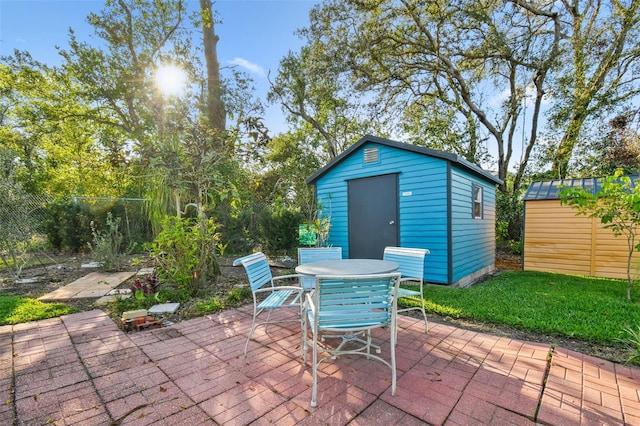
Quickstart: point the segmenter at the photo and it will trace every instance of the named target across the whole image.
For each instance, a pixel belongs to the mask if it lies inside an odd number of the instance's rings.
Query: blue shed
[[[425,261],[425,281],[430,283],[465,286],[481,276],[495,270],[495,223],[496,185],[502,181],[479,167],[456,155],[374,136],[366,135],[307,179],[307,184],[314,185],[319,217],[327,219],[330,224],[328,244],[341,247],[345,258],[382,258],[384,246],[427,248],[430,252]]]

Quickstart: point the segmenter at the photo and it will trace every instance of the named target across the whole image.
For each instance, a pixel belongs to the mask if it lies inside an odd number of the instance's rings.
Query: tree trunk
[[[210,0],[200,0],[204,49],[207,72],[207,109],[206,114],[209,126],[221,132],[226,131],[226,113],[222,99],[222,93],[219,64],[217,56],[217,44],[219,37],[215,34],[213,12]]]

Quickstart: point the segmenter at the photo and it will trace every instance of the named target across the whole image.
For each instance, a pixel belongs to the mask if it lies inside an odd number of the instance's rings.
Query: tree
[[[430,121],[439,113],[455,112],[451,125],[469,131],[463,141],[451,138],[450,142],[464,142],[456,151],[471,153],[471,162],[480,163],[484,152],[478,145],[487,134],[497,148],[498,177],[505,181],[513,153],[516,131],[521,124],[522,105],[526,96],[532,97],[531,129],[527,137],[522,161],[516,172],[514,187],[519,187],[530,153],[537,140],[537,126],[549,72],[558,56],[560,33],[559,23],[549,28],[548,22],[509,2],[494,1],[430,2],[381,0],[377,1],[344,1],[330,0],[311,10],[311,26],[303,32],[310,46],[321,45],[332,57],[341,62],[358,89],[376,94],[377,105],[389,114],[394,111]],[[504,93],[504,100],[496,105],[490,100],[499,92]]]
[[[528,2],[521,0],[497,0],[442,2],[410,0],[328,0],[313,8],[310,17],[310,26],[301,32],[307,38],[307,47],[335,61],[335,66],[360,93],[374,94],[379,112],[413,121],[418,125],[405,127],[410,132],[433,131],[447,137],[447,144],[455,152],[466,153],[465,158],[477,164],[486,163],[481,144],[486,143],[497,166],[498,177],[513,186],[500,188],[517,192],[520,188],[532,153],[539,141],[545,102],[554,105],[550,129],[561,135],[557,159],[568,149],[588,117],[606,113],[615,106],[638,95],[637,75],[634,71],[638,42],[637,0],[615,1],[608,9],[606,2]],[[442,117],[450,116],[450,127],[463,132],[463,137],[455,138],[441,130]],[[407,138],[432,143],[433,138],[416,134]],[[523,147],[519,163],[513,156],[517,144]],[[506,180],[510,170],[515,170],[513,179]]]
[[[330,57],[325,56],[320,45],[315,48],[304,47],[299,54],[291,52],[281,60],[278,75],[271,84],[268,99],[271,103],[279,103],[287,116],[289,123],[297,129],[304,130],[308,137],[302,138],[310,142],[309,151],[316,154],[324,162],[336,157],[364,134],[381,130],[362,95],[351,89],[351,85],[344,77],[339,68],[339,64],[335,65]]]
[[[640,174],[640,136],[638,132],[638,109],[617,115],[608,122],[595,127],[595,131],[590,132],[576,144],[576,154],[570,166],[580,176],[604,176],[613,174],[619,168],[623,169],[625,174]]]
[[[631,290],[634,279],[632,272],[632,257],[635,250],[640,250],[640,244],[636,243],[640,221],[640,187],[633,182],[629,176],[625,176],[620,168],[613,174],[603,179],[601,189],[595,193],[576,187],[562,189],[559,194],[561,203],[568,205],[577,210],[579,215],[584,215],[590,218],[599,218],[604,227],[612,230],[615,237],[622,236],[626,238],[628,247],[627,268],[626,266],[627,278],[626,298],[631,302]]]
[[[553,162],[553,169],[557,177],[565,178],[574,147],[579,140],[584,124],[589,118],[606,112],[637,97],[640,92],[640,76],[637,71],[638,63],[640,59],[640,0],[618,0],[608,1],[598,0],[586,2],[552,2],[537,9],[529,6],[529,10],[539,16],[554,15],[562,19],[566,23],[562,27],[563,38],[562,43],[563,60],[558,62],[559,69],[554,80],[553,95],[557,100],[551,117],[553,125],[563,129],[562,136]]]
[[[134,141],[137,150],[145,160],[149,157],[153,139],[158,133],[151,130],[167,126],[164,101],[154,81],[155,70],[162,62],[172,62],[186,67],[193,64],[189,71],[193,73],[197,63],[191,54],[190,31],[185,27],[186,13],[184,1],[124,0],[111,0],[106,3],[106,8],[98,13],[91,13],[87,20],[95,29],[96,34],[104,41],[105,47],[95,47],[84,41],[79,41],[71,29],[69,48],[59,50],[64,59],[63,70],[73,81],[72,94],[92,106],[82,118],[87,121],[101,124],[116,129],[127,137],[119,139],[121,144]],[[187,113],[184,108],[176,108],[173,113]]]
[[[222,83],[220,75],[220,69],[217,57],[217,45],[219,38],[215,32],[213,13],[210,0],[200,0],[201,16],[201,21],[203,36],[203,41],[207,73],[207,98],[206,109],[208,121],[208,125],[220,132],[226,131],[226,114],[224,104],[222,97]]]
[[[3,95],[0,101],[0,145],[14,152],[16,164],[15,177],[21,182],[24,189],[30,193],[67,194],[97,196],[113,196],[131,181],[125,176],[126,154],[122,144],[110,143],[120,136],[112,134],[105,127],[81,118],[89,109],[80,99],[75,97],[69,77],[56,68],[52,68],[33,60],[28,53],[16,52],[13,56],[1,58],[0,79],[3,83]]]

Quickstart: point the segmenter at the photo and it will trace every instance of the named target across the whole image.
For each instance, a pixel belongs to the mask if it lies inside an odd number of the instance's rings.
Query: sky
[[[290,51],[298,51],[304,42],[295,34],[295,30],[308,25],[308,13],[318,1],[312,0],[213,0],[213,9],[222,21],[215,29],[220,38],[217,47],[219,61],[222,67],[236,65],[253,77],[257,90],[256,94],[266,105],[266,94],[268,90],[268,72],[274,79],[280,60]],[[11,55],[15,49],[29,52],[35,60],[52,66],[61,64],[61,57],[57,54],[56,47],[68,48],[68,30],[72,27],[79,41],[86,41],[93,45],[99,45],[97,36],[93,33],[93,27],[86,23],[86,17],[91,12],[97,13],[104,8],[104,0],[0,0],[0,55]],[[286,127],[278,105],[268,107],[265,122],[272,134],[285,131]],[[190,9],[198,6],[199,0],[187,0]]]

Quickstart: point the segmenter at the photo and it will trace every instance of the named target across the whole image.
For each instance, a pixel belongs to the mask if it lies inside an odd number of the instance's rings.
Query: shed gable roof
[[[356,151],[363,145],[367,143],[374,143],[387,146],[428,156],[441,159],[456,164],[467,171],[495,184],[502,184],[500,179],[476,165],[457,155],[450,153],[431,149],[415,145],[395,141],[371,135],[365,135],[357,142],[351,146],[308,178],[306,180],[307,184],[313,184],[333,168]]]

